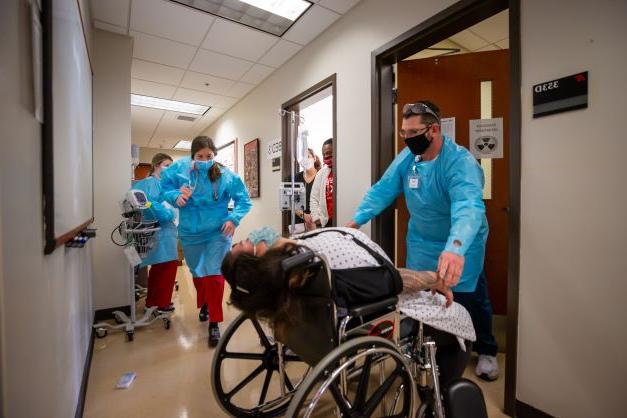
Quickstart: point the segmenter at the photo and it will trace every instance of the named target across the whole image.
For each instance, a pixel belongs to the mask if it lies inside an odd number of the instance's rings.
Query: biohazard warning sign
[[[472,154],[478,159],[493,158],[491,159],[503,158],[503,118],[494,118],[492,119],[486,119],[470,120],[469,147]]]

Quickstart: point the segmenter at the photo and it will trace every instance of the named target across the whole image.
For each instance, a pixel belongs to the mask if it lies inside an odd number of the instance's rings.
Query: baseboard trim
[[[126,315],[130,316],[131,312],[130,311],[130,305],[125,305],[127,306],[122,306],[96,310],[94,320],[95,323],[111,319],[114,319],[113,311],[123,311]]]
[[[82,418],[84,413],[85,403],[88,383],[90,372],[93,353],[95,334],[93,327],[91,327],[90,339],[87,356],[85,361],[80,391],[75,414],[75,418]]]
[[[516,418],[554,418],[553,416],[544,412],[517,399],[516,400]]]

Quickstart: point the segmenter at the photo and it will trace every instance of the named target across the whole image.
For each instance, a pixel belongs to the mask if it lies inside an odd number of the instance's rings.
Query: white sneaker
[[[482,379],[489,381],[493,381],[497,379],[499,375],[499,369],[497,359],[495,356],[483,355],[479,355],[478,363],[475,370],[476,375]]]

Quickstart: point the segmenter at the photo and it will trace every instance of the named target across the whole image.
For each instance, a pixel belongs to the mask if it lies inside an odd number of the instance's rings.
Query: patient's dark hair
[[[287,277],[281,266],[282,261],[297,253],[303,247],[293,244],[285,244],[284,246],[269,249],[263,256],[259,257],[246,253],[235,255],[228,253],[222,264],[222,273],[231,288],[230,303],[251,317],[256,317],[268,320],[278,338],[285,338],[288,327],[298,324],[302,317],[302,308],[301,297],[295,291],[305,285],[313,274],[304,267],[292,269]]]

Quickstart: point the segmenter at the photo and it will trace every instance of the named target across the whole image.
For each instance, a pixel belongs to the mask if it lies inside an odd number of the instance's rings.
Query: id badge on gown
[[[408,184],[410,189],[418,189],[420,186],[420,181],[419,176],[415,173],[408,175]]]

